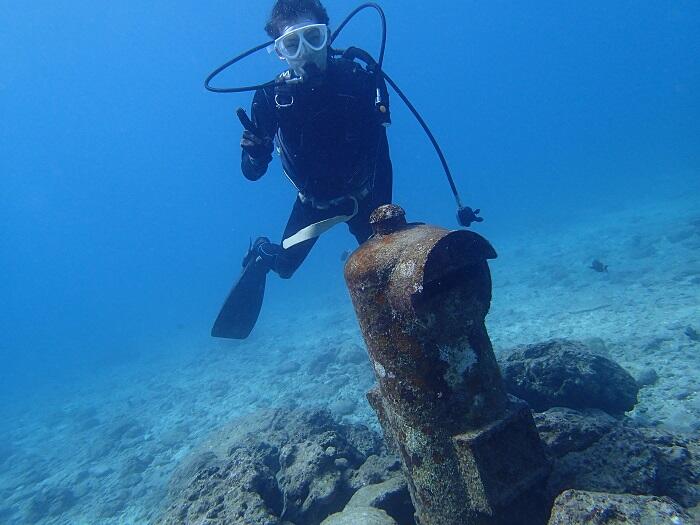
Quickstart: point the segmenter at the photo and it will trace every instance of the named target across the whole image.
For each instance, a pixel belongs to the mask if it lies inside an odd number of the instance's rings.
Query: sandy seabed
[[[181,460],[205,436],[233,418],[260,409],[288,404],[328,406],[338,417],[379,428],[364,396],[374,381],[349,299],[328,301],[314,313],[298,312],[286,317],[268,318],[249,340],[232,345],[216,342],[169,358],[145,359],[113,369],[110,373],[76,385],[56,398],[39,397],[5,418],[0,449],[0,522],[9,524],[150,524],[161,508],[171,474]],[[539,231],[497,248],[500,256],[492,265],[495,297],[487,323],[498,356],[504,356],[514,346],[556,338],[581,339],[611,357],[644,383],[637,406],[627,416],[640,425],[660,427],[683,433],[700,431],[700,342],[695,331],[700,332],[700,207],[692,200],[669,201],[655,207],[610,213],[583,224]],[[598,273],[588,267],[595,258],[609,265],[608,272]]]

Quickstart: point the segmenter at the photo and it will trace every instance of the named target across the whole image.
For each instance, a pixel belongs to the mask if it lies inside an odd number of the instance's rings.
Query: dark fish
[[[684,332],[686,336],[688,336],[691,340],[696,341],[700,341],[700,333],[691,326],[687,326]]]
[[[608,265],[604,265],[600,260],[595,259],[589,268],[595,271],[600,273],[607,272],[608,270]]]
[[[340,257],[340,261],[343,262],[347,261],[352,252],[350,250],[347,250],[343,251]]]

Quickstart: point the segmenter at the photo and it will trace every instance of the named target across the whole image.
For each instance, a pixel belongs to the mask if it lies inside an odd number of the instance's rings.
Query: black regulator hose
[[[212,72],[206,79],[204,84],[206,89],[209,91],[217,93],[235,93],[251,91],[255,91],[274,85],[275,81],[271,81],[258,85],[229,88],[219,88],[211,86],[211,81],[222,72],[238,62],[274,43],[274,41],[270,41],[259,45],[241,54],[230,60]]]
[[[361,11],[370,8],[376,10],[380,17],[382,26],[382,34],[379,57],[377,63],[380,69],[382,68],[384,59],[387,37],[387,26],[386,17],[383,9],[378,4],[370,2],[371,3],[365,3],[359,6],[349,14],[332,34],[330,43],[332,44],[336,39],[348,23]]]
[[[420,114],[407,97],[398,86],[386,73],[382,71],[383,76],[388,83],[398,95],[417,120],[425,132],[433,146],[439,158],[447,178],[458,207],[462,207],[461,199],[445,157],[437,141],[431,131],[429,127]]]
[[[480,209],[473,210],[472,208],[463,206],[459,193],[451,173],[449,166],[440,146],[432,133],[429,127],[420,114],[407,97],[393,80],[382,70],[382,75],[386,81],[398,95],[419,123],[429,139],[435,150],[439,158],[458,208],[457,213],[457,220],[460,225],[468,227],[474,222],[483,222],[483,218],[478,216]]]

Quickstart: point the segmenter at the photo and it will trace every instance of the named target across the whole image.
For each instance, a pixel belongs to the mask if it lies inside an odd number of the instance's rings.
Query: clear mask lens
[[[320,27],[316,26],[317,27],[312,27],[303,33],[304,38],[309,45],[313,48],[317,50],[325,45],[326,32],[321,29]]]
[[[296,55],[299,51],[301,43],[301,40],[298,34],[293,33],[282,38],[280,42],[283,52],[287,55],[292,56]]]

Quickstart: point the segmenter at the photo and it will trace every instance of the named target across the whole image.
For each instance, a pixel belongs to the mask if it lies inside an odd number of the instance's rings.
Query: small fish
[[[347,261],[352,252],[350,250],[347,250],[343,251],[340,257],[340,261],[343,262]]]
[[[686,336],[688,336],[691,340],[696,341],[700,341],[700,333],[691,326],[687,326],[684,332]]]
[[[589,268],[599,273],[608,272],[608,265],[604,265],[600,260],[595,259]]]

